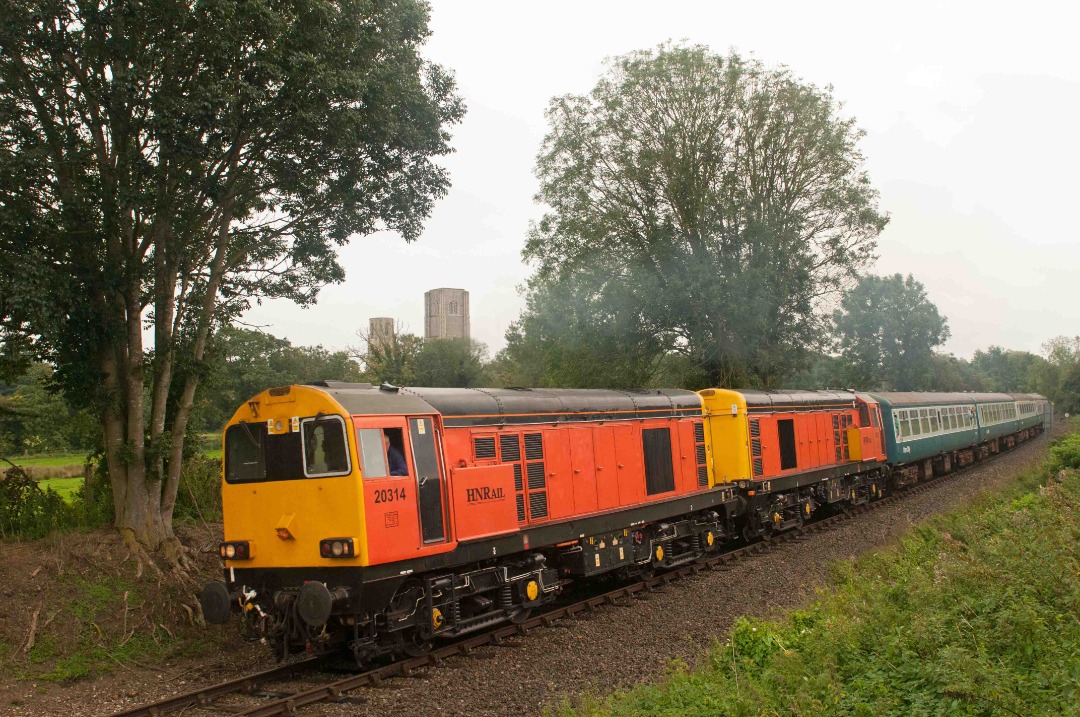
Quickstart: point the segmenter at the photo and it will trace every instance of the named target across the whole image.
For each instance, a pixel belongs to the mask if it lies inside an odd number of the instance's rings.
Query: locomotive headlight
[[[340,557],[343,552],[343,544],[339,541],[333,541],[331,545],[331,551],[333,557]]]
[[[219,554],[223,559],[232,560],[250,560],[253,556],[253,549],[250,541],[234,541],[230,542],[224,542],[219,545]]]

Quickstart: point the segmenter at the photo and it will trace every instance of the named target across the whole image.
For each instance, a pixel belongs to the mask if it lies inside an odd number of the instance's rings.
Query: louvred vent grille
[[[527,465],[528,485],[529,491],[534,490],[546,488],[544,469],[544,463],[532,463]]]
[[[751,420],[749,426],[750,433],[751,437],[760,437],[760,428],[758,420]]]
[[[708,487],[708,475],[706,466],[703,465],[698,467],[698,483],[699,487]]]
[[[706,460],[705,446],[702,444],[698,444],[695,449],[696,455],[696,462],[698,465],[705,464]]]
[[[762,454],[761,442],[759,438],[755,438],[751,440],[752,455],[755,457],[760,457]]]
[[[521,456],[519,436],[515,434],[501,434],[500,439],[501,460],[504,462],[513,462],[521,460]]]
[[[277,397],[285,396],[290,394],[291,390],[290,386],[271,388],[268,392],[270,396]]]
[[[753,468],[755,476],[761,476],[763,472],[763,466],[761,458],[753,458]]]
[[[540,460],[544,459],[543,448],[542,434],[537,433],[525,434],[525,453],[527,461]]]
[[[476,459],[492,459],[496,457],[495,448],[495,441],[494,437],[478,437],[474,439],[474,454]]]
[[[530,519],[535,519],[547,517],[548,513],[547,500],[546,492],[529,493],[529,509]]]
[[[514,471],[515,491],[521,491],[523,488],[522,470],[520,464],[515,464],[513,467]]]
[[[517,516],[518,522],[524,522],[525,518],[524,495],[520,493],[516,495],[516,500]]]
[[[704,430],[702,422],[694,422],[694,438],[696,443],[704,443]]]

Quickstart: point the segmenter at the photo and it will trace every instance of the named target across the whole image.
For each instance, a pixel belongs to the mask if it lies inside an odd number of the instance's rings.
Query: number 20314
[[[405,499],[406,495],[405,487],[397,487],[399,488],[379,489],[374,492],[375,499],[374,504],[387,503]]]

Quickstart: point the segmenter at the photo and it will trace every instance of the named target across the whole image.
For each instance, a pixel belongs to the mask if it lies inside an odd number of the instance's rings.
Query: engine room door
[[[416,471],[421,530],[424,544],[445,541],[444,510],[442,480],[435,443],[436,437],[432,418],[409,418],[409,426],[414,464]]]

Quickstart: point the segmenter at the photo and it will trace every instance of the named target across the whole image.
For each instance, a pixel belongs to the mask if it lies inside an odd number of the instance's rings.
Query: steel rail
[[[214,699],[232,693],[254,691],[259,684],[273,681],[313,669],[320,663],[327,661],[327,656],[316,656],[223,682],[201,689],[167,698],[151,704],[137,707],[115,714],[111,717],[157,717],[176,710],[191,706],[206,706]]]

